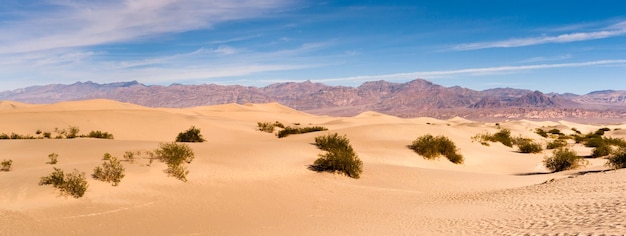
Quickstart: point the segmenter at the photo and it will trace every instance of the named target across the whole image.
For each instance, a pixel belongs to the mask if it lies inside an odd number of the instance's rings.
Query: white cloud
[[[0,54],[29,52],[63,48],[71,48],[132,41],[167,33],[176,33],[198,29],[209,28],[218,23],[233,20],[258,17],[270,10],[278,8],[287,4],[284,0],[187,0],[183,1],[171,0],[113,0],[109,1],[56,1],[52,3],[57,6],[52,8],[50,12],[27,12],[25,19],[0,22],[3,36],[0,36]]]
[[[470,50],[474,50],[490,48],[504,48],[519,47],[543,44],[556,43],[564,43],[580,41],[585,41],[619,36],[626,35],[626,22],[619,22],[621,23],[614,24],[602,30],[589,32],[580,32],[557,35],[558,36],[545,36],[525,38],[518,38],[499,41],[485,42],[481,42],[461,44],[452,47],[451,50],[463,51]]]
[[[549,57],[535,57],[526,59],[520,62],[525,63],[531,63],[549,61],[555,61],[568,59],[572,58],[572,55],[570,54],[566,54],[564,55]]]
[[[336,78],[314,80],[320,82],[356,81],[387,80],[402,80],[420,78],[426,79],[431,78],[439,78],[458,75],[467,76],[471,76],[501,73],[509,73],[533,70],[561,68],[582,67],[605,65],[626,65],[626,60],[598,60],[600,61],[595,61],[572,63],[548,64],[543,64],[519,66],[483,67],[485,68],[473,68],[453,70],[431,71],[418,72],[398,73],[382,75],[371,75]]]

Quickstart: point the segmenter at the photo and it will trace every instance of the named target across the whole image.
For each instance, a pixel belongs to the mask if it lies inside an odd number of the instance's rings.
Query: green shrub
[[[548,142],[546,149],[555,149],[559,148],[564,147],[567,145],[567,141],[559,139]]]
[[[535,132],[536,133],[541,136],[545,138],[549,137],[548,136],[548,133],[542,129],[538,128],[537,128]]]
[[[456,164],[460,164],[463,163],[463,159],[462,155],[458,154],[456,145],[449,139],[444,136],[439,136],[435,137],[429,134],[419,137],[410,145],[408,147],[420,155],[427,159],[433,159],[437,158],[442,155],[444,156],[452,162]]]
[[[327,153],[320,154],[318,159],[310,167],[310,169],[320,172],[325,171],[342,173],[352,178],[358,179],[362,171],[363,164],[353,149],[345,135],[339,137],[337,133],[325,136],[319,136],[315,138],[316,142],[316,145]]]
[[[319,126],[307,127],[297,128],[289,127],[290,126],[286,127],[277,133],[278,138],[283,138],[293,134],[299,134],[313,132],[329,130],[327,128]]]
[[[49,161],[48,160],[47,164],[51,164],[52,165],[57,164],[58,160],[58,154],[54,153],[52,153],[48,155]]]
[[[614,154],[609,157],[608,160],[607,165],[612,168],[615,169],[626,168],[626,149],[624,148],[622,148]]]
[[[509,129],[502,129],[496,133],[492,134],[489,133],[477,135],[473,137],[472,136],[472,140],[476,140],[480,141],[482,145],[488,146],[488,142],[499,142],[506,146],[511,147],[513,146],[513,138],[511,137],[511,133]]]
[[[192,127],[185,131],[178,134],[176,138],[176,142],[204,142],[205,140],[202,135],[200,129],[197,128],[193,126]]]
[[[7,159],[3,160],[0,164],[0,171],[8,172],[9,171],[12,169],[12,165],[13,161],[9,159],[10,160],[5,160]]]
[[[595,158],[605,156],[607,156],[611,154],[612,150],[610,145],[602,145],[595,147],[592,152],[592,157]]]
[[[566,148],[560,148],[553,151],[553,156],[544,158],[544,163],[547,168],[555,172],[571,169],[574,169],[582,165],[584,160],[578,156],[576,152],[570,149]]]
[[[92,138],[105,139],[112,139],[114,138],[113,135],[107,132],[103,132],[98,130],[99,131],[90,131],[90,132],[86,137]]]
[[[538,153],[542,151],[543,149],[540,144],[536,143],[529,139],[521,139],[517,141],[516,144],[519,150],[519,152],[524,153]]]
[[[315,145],[320,149],[325,151],[329,151],[335,149],[339,149],[344,148],[350,146],[349,140],[344,136],[340,136],[336,133],[327,135],[321,136],[319,136],[315,137]]]
[[[119,160],[115,157],[109,157],[108,161],[104,161],[101,166],[95,167],[92,176],[94,179],[102,181],[109,183],[112,183],[112,186],[116,186],[120,183],[122,178],[126,175],[124,173],[125,169]]]
[[[130,151],[126,151],[123,157],[124,157],[124,160],[130,162],[131,164],[134,163],[135,159],[135,153]]]
[[[59,189],[62,195],[67,195],[71,196],[75,198],[79,198],[83,196],[86,191],[88,187],[88,183],[85,177],[85,173],[74,169],[74,171],[66,175],[64,173],[61,169],[55,168],[54,167],[54,171],[48,176],[42,177],[40,180],[39,185],[52,185],[56,188]]]
[[[157,159],[167,164],[168,168],[166,169],[166,173],[171,176],[176,177],[176,178],[185,182],[187,181],[186,176],[188,172],[184,166],[181,166],[185,163],[191,163],[195,156],[192,150],[189,146],[185,144],[181,144],[175,142],[171,143],[162,143],[159,148],[154,151],[154,153]]]
[[[550,129],[549,131],[546,132],[550,134],[560,135],[564,135],[559,129],[553,128],[554,129]]]
[[[78,137],[78,134],[80,130],[78,127],[74,126],[70,126],[66,135],[66,138],[71,139]]]
[[[272,133],[274,132],[274,128],[275,128],[274,124],[269,122],[257,122],[258,128],[258,130],[263,132]]]

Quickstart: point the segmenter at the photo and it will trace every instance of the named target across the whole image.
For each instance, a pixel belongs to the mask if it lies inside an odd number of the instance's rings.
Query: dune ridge
[[[24,104],[4,101],[0,103],[0,133],[34,134],[39,129],[43,131],[78,126],[83,134],[92,130],[108,131],[116,137],[112,140],[86,138],[64,139],[0,140],[0,159],[14,160],[14,170],[0,173],[0,235],[284,235],[451,235],[578,234],[626,234],[626,170],[608,170],[605,159],[588,159],[589,164],[581,169],[551,173],[541,164],[550,151],[537,154],[522,154],[513,149],[497,143],[485,146],[471,140],[472,136],[486,132],[497,132],[498,127],[510,129],[514,135],[521,135],[542,142],[547,141],[533,132],[536,128],[557,127],[567,133],[575,128],[585,133],[605,126],[585,125],[564,121],[505,120],[497,123],[476,122],[458,117],[446,120],[425,117],[406,119],[374,112],[366,112],[353,117],[318,116],[304,113],[276,103],[208,106],[181,109],[173,108],[151,108],[107,100],[87,100],[46,105]],[[200,128],[207,142],[189,144],[197,157],[189,166],[189,182],[184,183],[163,174],[164,164],[155,162],[150,166],[145,158],[134,163],[124,162],[126,176],[117,187],[89,178],[89,189],[81,199],[61,197],[51,186],[37,186],[39,178],[52,172],[52,166],[45,163],[49,153],[59,153],[59,163],[55,166],[66,170],[77,169],[89,175],[106,152],[121,158],[126,151],[153,151],[160,143],[173,141],[177,134],[192,126]],[[339,174],[313,172],[306,168],[322,153],[312,144],[315,136],[335,132],[347,136],[365,166],[358,181]],[[423,134],[444,135],[451,139],[465,158],[465,164],[455,165],[444,159],[426,160],[406,147],[415,139]],[[257,122],[275,122],[293,126],[323,125],[328,131],[293,135],[279,140],[275,135],[257,131]],[[613,124],[605,135],[626,138],[625,124]],[[581,154],[590,153],[590,148],[576,147]]]

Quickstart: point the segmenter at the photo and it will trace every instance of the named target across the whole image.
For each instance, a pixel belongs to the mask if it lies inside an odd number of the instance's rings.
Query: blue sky
[[[366,81],[383,80],[401,83],[420,77],[445,86],[460,86],[478,90],[500,87],[510,87],[562,93],[569,92],[580,94],[606,89],[626,90],[626,2],[620,1],[481,0],[465,1],[336,1],[282,0],[115,0],[98,1],[77,0],[2,0],[0,7],[0,91],[53,83],[67,84],[82,81],[105,83],[136,80],[147,85],[192,84],[212,83],[263,86],[277,82],[310,80],[332,85],[357,86]]]

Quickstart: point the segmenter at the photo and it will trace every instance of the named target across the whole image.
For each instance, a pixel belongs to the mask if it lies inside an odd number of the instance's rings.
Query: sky
[[[0,9],[0,91],[11,90],[35,85],[66,84],[89,81],[107,83],[135,80],[147,85],[192,84],[235,84],[260,87],[279,82],[300,82],[308,80],[331,85],[358,86],[367,81],[405,82],[420,78],[445,86],[460,86],[477,90],[506,87],[562,93],[569,92],[579,94],[600,90],[626,90],[626,1],[497,0],[375,1],[247,0],[1,0]]]

